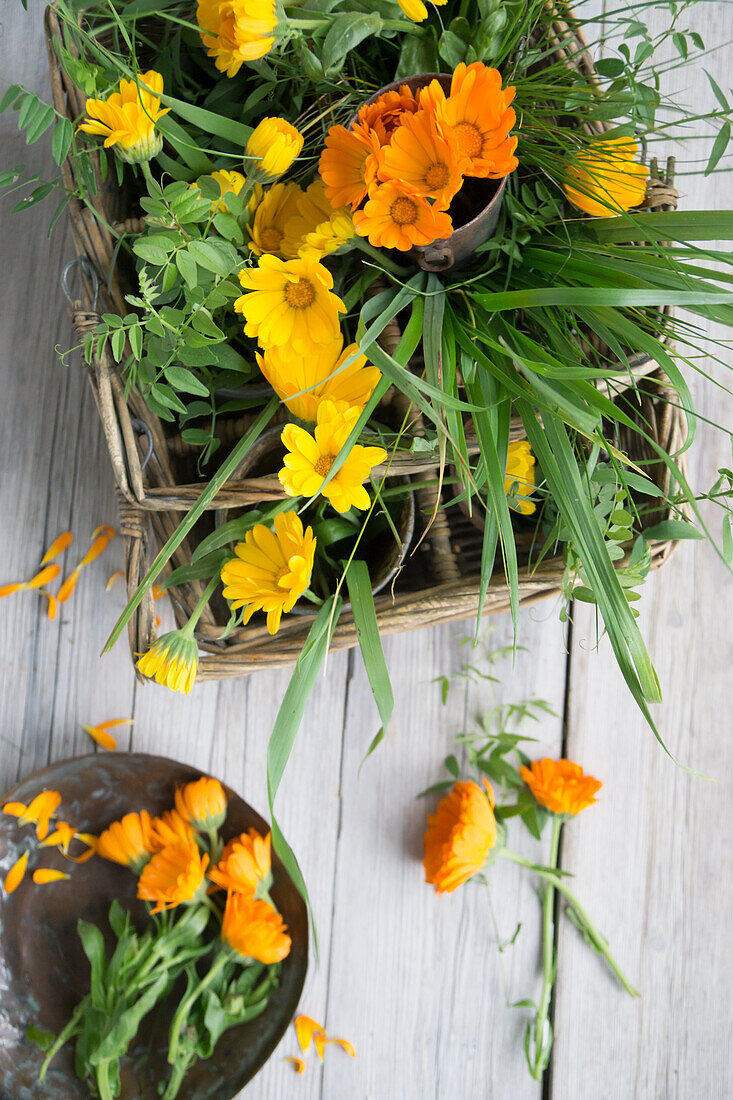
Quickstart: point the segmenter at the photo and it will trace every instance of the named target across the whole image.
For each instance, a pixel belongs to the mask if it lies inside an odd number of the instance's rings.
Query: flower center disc
[[[450,174],[448,166],[444,163],[437,162],[431,165],[428,169],[425,175],[425,180],[426,186],[433,190],[437,190],[443,188],[448,182]]]
[[[302,309],[306,308],[312,304],[315,298],[315,289],[312,283],[306,279],[300,278],[295,282],[288,282],[285,287],[284,296],[287,303],[294,309]]]
[[[325,478],[330,471],[336,456],[332,455],[322,455],[317,461],[314,466],[314,472],[318,475]]]
[[[274,252],[279,250],[283,237],[283,232],[272,226],[264,229],[261,235],[261,240],[262,248],[268,252]]]
[[[463,154],[471,158],[477,157],[481,151],[483,143],[481,134],[477,128],[473,124],[466,122],[461,122],[453,128],[453,133],[457,140],[459,151]]]
[[[413,200],[406,196],[400,196],[391,204],[390,213],[393,221],[398,225],[411,225],[416,221],[418,209],[416,204]]]

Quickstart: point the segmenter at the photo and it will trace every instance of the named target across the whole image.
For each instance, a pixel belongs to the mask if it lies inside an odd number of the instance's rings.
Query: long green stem
[[[56,1054],[73,1035],[79,1020],[84,1010],[86,999],[77,1006],[68,1022],[46,1054],[39,1073],[39,1082],[43,1082],[50,1063]]]
[[[99,1062],[96,1073],[97,1084],[99,1091],[101,1100],[115,1100],[112,1093],[109,1079],[109,1059],[105,1059]]]
[[[583,928],[587,930],[593,942],[594,947],[603,957],[609,967],[631,997],[641,996],[625,975],[611,954],[606,940],[591,920],[587,912],[573,892],[568,888],[563,879],[557,872],[540,866],[512,851],[505,849],[500,853],[504,857],[532,871],[540,877],[549,882],[566,897]]]
[[[210,598],[220,581],[218,572],[209,581],[204,591],[186,625],[183,629],[192,634],[197,623]]]
[[[549,1021],[549,1011],[555,975],[554,918],[555,884],[549,879],[545,887],[542,914],[542,943],[543,985],[534,1023],[534,1056],[530,1071],[533,1078],[540,1081],[548,1060],[551,1043]],[[553,816],[549,863],[549,867],[554,870],[557,866],[562,820],[557,816]]]
[[[181,1031],[193,1005],[203,992],[207,988],[229,960],[229,953],[223,946],[219,955],[215,960],[206,975],[182,1001],[177,1010],[171,1025],[168,1058],[169,1064],[175,1064]]]

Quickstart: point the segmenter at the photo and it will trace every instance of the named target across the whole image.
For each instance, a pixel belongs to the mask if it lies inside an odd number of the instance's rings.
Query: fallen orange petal
[[[44,593],[48,596],[47,618],[52,621],[56,619],[59,604],[57,599],[52,593]]]
[[[121,725],[129,725],[133,724],[134,719],[116,719],[106,721],[93,726],[83,725],[82,728],[102,747],[111,751],[117,748],[116,740],[108,733],[108,729]]]
[[[43,885],[58,881],[70,879],[71,876],[63,871],[51,869],[38,869],[33,872],[33,882],[38,885]]]
[[[335,1044],[340,1046],[350,1057],[355,1058],[355,1050],[352,1044],[347,1040],[335,1038],[326,1038],[326,1044]]]
[[[87,552],[81,560],[79,564],[79,568],[86,566],[96,559],[106,548],[110,540],[109,535],[103,534],[95,538],[92,544]]]
[[[111,574],[108,580],[106,586],[106,591],[109,591],[117,580],[118,579],[124,579],[124,571],[116,571]]]
[[[305,1072],[306,1065],[305,1061],[295,1056],[287,1056],[284,1060],[293,1064],[297,1074],[301,1075]]]
[[[25,874],[29,857],[29,853],[25,852],[11,868],[5,878],[4,883],[4,889],[9,894],[15,890],[22,880]]]
[[[32,822],[37,823],[36,834],[39,840],[45,839],[48,834],[50,818],[61,803],[61,796],[57,791],[47,790],[36,796],[19,819],[19,824],[24,825]]]
[[[3,806],[3,812],[6,814],[17,817],[21,817],[25,813],[27,808],[26,805],[20,802],[9,802]]]
[[[76,833],[74,828],[66,822],[58,821],[53,832],[40,842],[40,847],[59,846],[65,851],[67,850]]]
[[[160,617],[156,615],[155,622],[156,630],[160,627],[162,621]]]
[[[76,586],[79,576],[79,568],[77,567],[63,582],[57,594],[57,599],[58,603],[65,603],[71,596]]]
[[[73,536],[70,531],[66,531],[57,537],[52,543],[45,553],[40,563],[42,566],[60,554],[70,545],[73,540]]]
[[[327,1041],[325,1032],[315,1032],[313,1039],[317,1054],[319,1059],[323,1060],[326,1042]]]
[[[26,587],[33,589],[38,588],[42,588],[46,583],[55,579],[60,574],[61,569],[58,564],[54,563],[46,566],[35,575],[31,580],[27,582]]]
[[[7,596],[25,588],[26,584],[23,582],[14,582],[0,587],[0,598]]]
[[[305,1015],[299,1015],[294,1022],[297,1040],[302,1051],[307,1050],[315,1034],[319,1034],[325,1039],[326,1034],[325,1028],[313,1019]]]
[[[117,535],[115,530],[112,526],[104,524],[106,525],[101,525],[96,528],[92,535],[92,540],[96,540],[99,535],[105,534],[109,540],[113,539]]]

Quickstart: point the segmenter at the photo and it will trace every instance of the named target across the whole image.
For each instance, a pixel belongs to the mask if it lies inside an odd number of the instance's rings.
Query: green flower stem
[[[187,623],[182,629],[181,633],[187,634],[193,636],[194,630],[203,611],[207,605],[214,591],[220,582],[219,574],[217,572],[209,581],[204,591]]]
[[[109,1079],[109,1069],[110,1059],[105,1059],[99,1062],[96,1072],[96,1078],[101,1100],[114,1100],[114,1096],[111,1087]]]
[[[86,1001],[82,1001],[76,1008],[68,1022],[46,1054],[38,1076],[39,1082],[43,1082],[49,1066],[56,1054],[71,1037],[75,1032],[79,1021],[83,1013]]]
[[[169,1064],[175,1064],[181,1031],[192,1007],[204,991],[213,981],[229,960],[229,951],[222,946],[220,953],[214,961],[207,974],[181,1002],[177,1010],[171,1025],[168,1058]]]
[[[534,1059],[529,1071],[535,1080],[540,1080],[549,1055],[551,1040],[545,1041],[545,1036],[550,1034],[549,1027],[549,1014],[552,991],[556,972],[554,942],[554,911],[555,887],[553,881],[547,880],[543,899],[542,932],[543,985],[534,1025]],[[556,871],[558,861],[559,845],[562,822],[560,817],[553,815],[549,862],[548,867]]]
[[[566,885],[563,879],[555,870],[537,865],[517,853],[504,849],[500,854],[511,861],[532,871],[541,878],[550,883],[566,897],[584,929],[587,929],[595,948],[603,957],[611,970],[631,997],[641,996],[625,975],[611,954],[604,936],[598,930],[591,920],[587,912],[576,896]]]
[[[405,269],[397,263],[389,258],[385,251],[372,246],[365,238],[356,235],[353,239],[353,243],[363,252],[371,258],[377,261],[383,269],[402,278],[405,278]]]

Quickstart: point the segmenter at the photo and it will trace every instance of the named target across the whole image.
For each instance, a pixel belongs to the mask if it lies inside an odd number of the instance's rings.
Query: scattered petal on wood
[[[55,579],[60,574],[61,570],[59,565],[54,563],[46,566],[27,583],[27,587],[32,589],[41,588],[47,583]]]
[[[56,619],[59,604],[57,599],[52,593],[43,593],[48,597],[47,615],[48,619],[52,621]]]
[[[65,603],[73,593],[79,577],[79,568],[77,567],[63,582],[57,594],[57,599],[58,603]]]
[[[73,540],[73,536],[70,531],[66,531],[57,537],[52,543],[46,551],[40,563],[42,566],[51,561],[65,550],[70,545]]]
[[[82,725],[82,727],[93,739],[98,744],[103,748],[113,752],[117,747],[117,742],[108,732],[109,729],[121,725],[129,725],[133,724],[133,719],[117,719],[105,721],[94,726]]]
[[[316,1033],[320,1034],[325,1038],[326,1033],[325,1028],[313,1019],[305,1015],[299,1015],[294,1022],[297,1040],[302,1051],[306,1051]]]
[[[305,1061],[295,1056],[287,1056],[284,1060],[293,1064],[297,1074],[301,1075],[305,1072],[306,1065]]]
[[[118,579],[124,579],[124,571],[116,571],[111,574],[108,580],[106,586],[106,591],[109,591]]]
[[[341,1047],[350,1057],[355,1058],[355,1050],[352,1044],[348,1040],[336,1038],[326,1038],[326,1044],[335,1044]]]
[[[92,541],[96,540],[101,535],[105,535],[110,540],[116,537],[116,531],[111,525],[99,525],[92,534]]]

